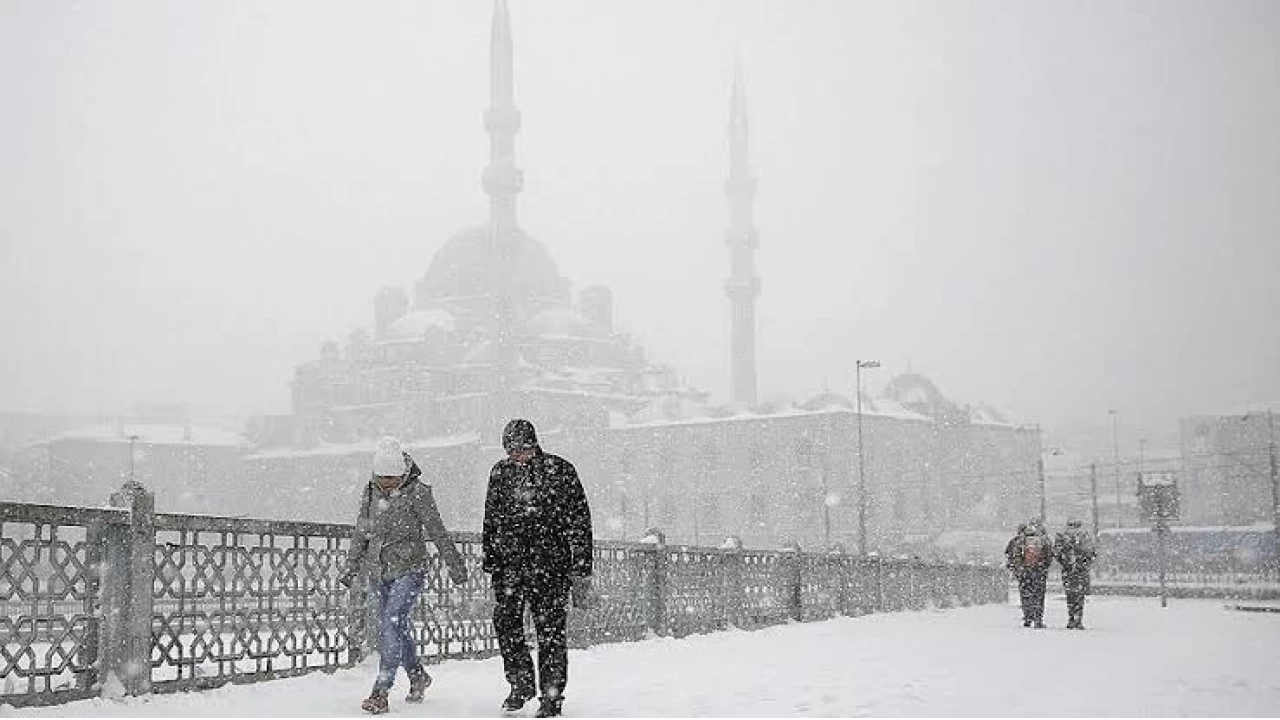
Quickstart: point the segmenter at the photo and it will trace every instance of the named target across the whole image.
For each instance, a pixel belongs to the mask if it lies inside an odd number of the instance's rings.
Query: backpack
[[[1035,567],[1040,566],[1044,562],[1047,552],[1045,545],[1044,538],[1038,535],[1028,536],[1024,543],[1023,548],[1023,567]]]

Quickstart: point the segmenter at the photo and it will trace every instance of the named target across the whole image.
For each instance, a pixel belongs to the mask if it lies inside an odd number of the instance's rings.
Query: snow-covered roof
[[[71,441],[81,441],[111,443],[115,442],[130,443],[130,436],[134,436],[139,444],[158,445],[219,446],[236,447],[250,444],[241,433],[217,426],[126,422],[120,425],[112,424],[78,429],[62,433],[51,438],[48,442]]]
[[[871,398],[870,408],[864,401],[863,415],[875,415],[903,419],[932,422],[933,418],[908,408],[893,398],[884,397]]]
[[[631,416],[631,425],[663,424],[698,419],[711,419],[708,406],[681,396],[669,396],[655,400]]]
[[[1248,415],[1265,415],[1269,412],[1280,416],[1280,400],[1261,401],[1247,402],[1227,403],[1213,408],[1214,411],[1192,415],[1187,418],[1236,417]]]
[[[624,427],[654,427],[766,420],[777,418],[815,417],[826,415],[856,415],[854,411],[839,409],[806,410],[797,406],[792,406],[769,410],[760,409],[754,412],[741,409],[733,410],[734,414],[726,416],[715,408],[703,406],[699,414],[686,417],[660,418],[652,418],[645,412],[651,409],[652,405],[631,417],[631,422]],[[905,410],[900,413],[868,410],[865,406],[863,415],[921,422],[933,422],[930,418]]]
[[[452,332],[456,326],[456,321],[450,313],[442,309],[432,308],[413,312],[403,316],[392,323],[387,329],[386,338],[394,340],[421,340],[425,332],[431,328],[438,328],[447,332]]]
[[[351,443],[323,443],[315,447],[306,449],[284,448],[270,448],[245,456],[246,460],[288,459],[327,456],[331,457],[372,453],[377,441],[373,439],[367,439]],[[470,432],[462,434],[415,439],[402,440],[402,445],[406,451],[438,449],[463,446],[480,442],[479,432]]]
[[[1174,532],[1186,533],[1205,532],[1272,532],[1275,526],[1270,523],[1256,523],[1246,526],[1198,526],[1172,525],[1170,529]],[[1140,527],[1110,528],[1100,528],[1100,535],[1117,534],[1133,534],[1152,533],[1152,528],[1148,526]]]
[[[986,403],[979,403],[969,408],[970,421],[975,424],[999,427],[1017,427],[1024,424],[1016,421],[1009,414]]]

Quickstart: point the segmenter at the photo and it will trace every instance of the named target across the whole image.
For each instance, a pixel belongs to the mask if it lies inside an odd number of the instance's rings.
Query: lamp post
[[[1113,421],[1113,464],[1116,498],[1115,513],[1116,511],[1115,523],[1117,528],[1121,528],[1121,486],[1118,441],[1118,411],[1111,408],[1108,412],[1112,415]]]
[[[135,475],[135,459],[134,446],[139,437],[139,436],[135,434],[128,437],[129,443],[130,469],[129,481],[132,483],[136,482]]]
[[[859,504],[858,508],[859,524],[859,553],[866,555],[866,527],[867,493],[865,474],[865,460],[863,444],[862,421],[862,394],[861,371],[865,369],[872,369],[880,367],[879,361],[871,361],[855,360],[856,391],[856,404],[859,478]]]

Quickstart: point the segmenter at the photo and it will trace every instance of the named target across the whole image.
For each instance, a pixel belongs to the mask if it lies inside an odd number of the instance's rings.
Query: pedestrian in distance
[[[1067,628],[1083,630],[1083,614],[1086,595],[1090,592],[1091,567],[1097,554],[1090,534],[1085,531],[1080,520],[1070,520],[1065,530],[1057,535],[1054,545],[1056,558],[1061,569],[1062,577],[1069,617]]]
[[[1036,519],[1019,526],[1018,532],[1007,545],[1005,550],[1007,563],[1018,582],[1024,627],[1044,628],[1043,615],[1049,568],[1053,560],[1053,544],[1042,523]]]

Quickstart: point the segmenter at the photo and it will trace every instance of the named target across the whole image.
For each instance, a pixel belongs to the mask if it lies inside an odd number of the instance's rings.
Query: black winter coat
[[[1055,554],[1061,568],[1063,584],[1066,591],[1073,593],[1087,593],[1090,589],[1090,574],[1091,566],[1096,556],[1096,552],[1091,538],[1087,531],[1079,530],[1069,530],[1059,534],[1055,546]]]
[[[585,494],[575,468],[571,463],[555,455],[543,453],[539,447],[530,462],[523,466],[507,458],[495,464],[491,470],[486,498],[482,540],[484,556],[483,569],[490,573],[517,573],[527,576],[589,576],[592,571],[593,542],[591,516]]]

